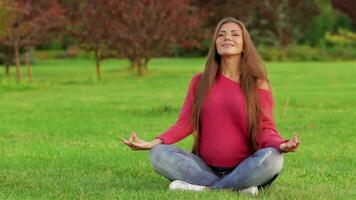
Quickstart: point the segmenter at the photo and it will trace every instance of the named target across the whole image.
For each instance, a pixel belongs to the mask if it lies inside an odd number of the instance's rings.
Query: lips
[[[220,46],[225,47],[231,47],[235,45],[231,44],[223,44]]]

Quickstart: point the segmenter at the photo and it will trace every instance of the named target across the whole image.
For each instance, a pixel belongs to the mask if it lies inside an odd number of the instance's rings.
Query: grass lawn
[[[33,84],[15,84],[15,72],[13,67],[11,77],[5,78],[1,67],[0,80],[0,199],[127,199],[248,199],[248,197],[229,191],[195,193],[183,192],[171,192],[167,190],[169,182],[154,171],[148,159],[148,152],[134,152],[118,141],[120,137],[128,137],[131,131],[136,131],[141,138],[150,140],[174,123],[180,110],[191,76],[196,73],[203,70],[204,58],[180,59],[170,59],[163,58],[152,60],[149,64],[149,72],[143,77],[138,77],[127,69],[128,63],[124,61],[105,61],[103,67],[103,81],[99,82],[95,80],[94,61],[80,59],[39,61],[33,68]],[[261,193],[256,199],[356,199],[356,124],[356,62],[298,62],[296,63],[267,63],[276,103],[275,114],[278,129],[283,137],[288,138],[298,131],[302,143],[299,152],[285,155],[285,164],[281,174],[270,189]],[[175,144],[187,150],[191,147],[192,137]]]

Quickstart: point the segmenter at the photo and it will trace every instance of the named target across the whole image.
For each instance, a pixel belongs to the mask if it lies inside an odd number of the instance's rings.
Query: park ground
[[[161,58],[150,61],[149,70],[145,76],[139,77],[129,70],[127,62],[110,60],[103,63],[103,81],[96,81],[93,61],[84,59],[50,60],[39,61],[33,67],[33,84],[27,84],[25,79],[22,83],[16,84],[14,70],[10,77],[4,77],[3,69],[0,74],[0,199],[198,199],[246,199],[250,198],[231,191],[208,192],[196,193],[167,191],[169,181],[157,174],[152,168],[148,158],[148,152],[134,152],[120,142],[120,138],[129,136],[135,130],[142,139],[150,140],[170,127],[176,120],[186,93],[190,78],[196,73],[203,70],[204,58]],[[275,118],[279,132],[285,138],[290,138],[294,132],[298,133],[301,140],[299,152],[285,154],[285,163],[281,174],[270,189],[262,192],[256,199],[356,199],[356,139],[355,135],[356,131],[356,61],[346,62],[273,62],[267,63],[275,101]],[[192,137],[175,144],[186,150],[190,150]]]

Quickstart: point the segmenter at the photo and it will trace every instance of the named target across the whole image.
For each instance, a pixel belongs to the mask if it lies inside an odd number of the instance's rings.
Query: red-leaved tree
[[[116,50],[118,56],[126,58],[130,60],[132,66],[136,69],[139,75],[143,75],[147,68],[147,64],[151,58],[171,54],[174,48],[178,45],[185,47],[199,46],[200,44],[196,38],[199,25],[198,14],[191,5],[189,0],[173,0],[169,1],[159,0],[132,0],[125,3],[113,3],[114,11],[117,6],[121,12],[113,13],[112,34],[114,37],[114,43],[109,47]]]
[[[97,79],[100,80],[101,78],[101,62],[105,59],[115,56],[113,50],[109,49],[109,47],[112,43],[114,34],[112,30],[112,23],[117,19],[111,18],[116,13],[121,11],[118,8],[120,7],[112,8],[115,1],[117,6],[120,1],[108,0],[93,0],[87,1],[83,0],[79,1],[65,1],[61,1],[66,9],[66,15],[71,23],[68,29],[70,35],[74,37],[79,43],[82,48],[90,52],[94,53],[95,58],[96,72]]]
[[[63,24],[62,17],[62,11],[59,5],[56,1],[38,0],[16,0],[11,3],[11,15],[12,17],[11,24],[6,27],[3,40],[3,44],[13,47],[15,56],[16,70],[17,78],[19,82],[22,79],[20,63],[20,48],[25,47],[25,59],[27,71],[28,79],[31,83],[32,76],[29,59],[29,52],[30,48],[44,41],[49,35],[50,31],[54,30],[58,27]]]
[[[198,46],[199,42],[195,39],[198,31],[198,17],[189,0],[123,0],[119,1],[115,0],[82,0],[78,1],[60,0],[66,9],[67,18],[72,22],[69,27],[69,31],[78,41],[84,49],[94,53],[96,61],[96,70],[97,78],[101,79],[100,64],[103,59],[112,57],[129,59],[133,68],[137,69],[137,73],[142,75],[147,68],[147,64],[150,58],[158,56],[169,55],[178,44],[183,47]]]
[[[354,0],[331,0],[332,6],[335,8],[340,10],[348,15],[352,20],[355,25],[356,23],[356,1]]]
[[[0,0],[0,51],[1,61],[4,66],[5,71],[5,75],[9,75],[10,73],[10,67],[13,61],[12,59],[13,57],[13,52],[11,49],[11,47],[4,44],[6,41],[6,31],[12,24],[15,17],[15,14],[13,6],[13,2],[10,0]]]

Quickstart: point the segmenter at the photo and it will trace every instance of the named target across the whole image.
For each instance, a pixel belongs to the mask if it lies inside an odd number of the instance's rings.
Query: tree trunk
[[[6,63],[4,64],[5,68],[5,75],[8,76],[10,75],[10,64]]]
[[[143,65],[145,63],[141,62],[144,61],[140,58],[138,58],[137,60],[136,58],[137,69],[137,73],[139,76],[143,76],[145,72],[145,69]]]
[[[130,61],[130,68],[129,69],[133,70],[137,70],[138,66],[138,63],[136,59],[129,59]]]
[[[143,76],[145,72],[145,68],[141,65],[142,66],[138,66],[137,71],[139,76]]]
[[[96,67],[96,72],[97,80],[100,81],[101,79],[101,74],[100,63],[101,59],[100,58],[99,51],[97,50],[95,51]]]
[[[100,63],[100,59],[97,58],[96,61],[96,72],[97,80],[100,81],[101,79],[101,74]]]
[[[19,47],[19,43],[17,40],[14,44],[15,56],[16,69],[17,81],[20,82],[22,78],[21,72],[20,59]]]
[[[144,58],[143,61],[143,65],[146,71],[147,69],[148,71],[148,64],[149,58]]]
[[[30,48],[27,48],[25,52],[25,61],[27,72],[28,82],[31,83],[32,81],[32,74],[31,70],[30,57]]]
[[[135,65],[134,67],[134,61],[131,59],[129,59],[130,63],[130,65],[129,69],[134,69]]]

